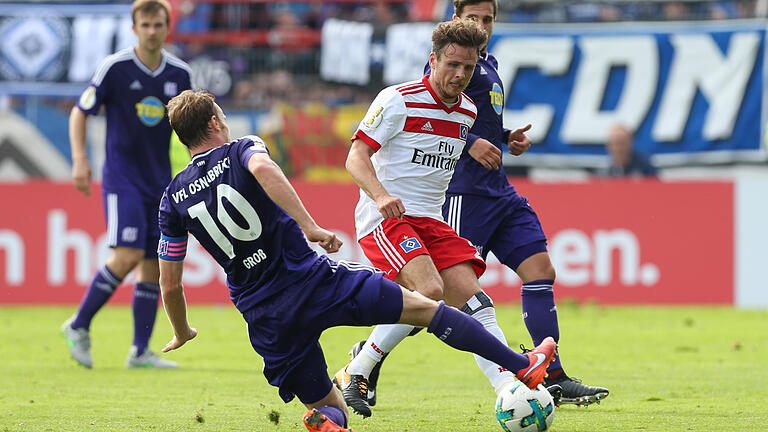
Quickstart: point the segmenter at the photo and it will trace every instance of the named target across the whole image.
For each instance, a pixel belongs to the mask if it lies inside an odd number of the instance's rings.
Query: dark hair
[[[131,12],[133,23],[136,24],[136,17],[138,13],[147,14],[155,14],[161,10],[165,11],[166,17],[166,24],[170,25],[170,20],[171,4],[166,0],[135,0],[133,3]]]
[[[440,58],[445,47],[451,44],[476,49],[479,55],[481,48],[487,43],[487,35],[477,24],[460,20],[453,20],[439,23],[433,32],[432,37],[433,46],[431,51],[435,53],[437,58]]]
[[[453,0],[454,10],[454,14],[459,17],[463,14],[465,6],[468,6],[487,2],[491,2],[493,5],[493,14],[494,18],[496,18],[498,5],[496,0]]]
[[[172,98],[167,105],[169,119],[171,126],[178,136],[182,143],[191,149],[196,147],[209,138],[210,134],[208,123],[212,116],[216,116],[215,101],[215,96],[203,90],[191,91],[193,90],[185,90],[180,94]]]

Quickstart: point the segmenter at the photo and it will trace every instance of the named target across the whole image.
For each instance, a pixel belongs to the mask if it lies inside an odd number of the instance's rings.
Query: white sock
[[[475,354],[474,356],[478,366],[488,379],[496,392],[509,381],[516,379],[514,373],[482,357]],[[482,324],[485,329],[506,345],[507,343],[504,333],[498,325],[494,307],[484,307],[470,315],[475,319]]]
[[[372,332],[362,350],[350,363],[347,368],[347,373],[355,375],[362,375],[368,379],[371,371],[379,361],[410,333],[414,328],[414,326],[403,324],[386,324],[376,326]]]

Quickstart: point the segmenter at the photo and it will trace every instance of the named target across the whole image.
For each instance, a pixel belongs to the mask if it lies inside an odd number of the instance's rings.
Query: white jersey
[[[425,75],[424,79],[389,87],[381,91],[373,102],[353,137],[361,140],[377,151],[371,158],[377,177],[389,194],[401,199],[408,216],[431,217],[443,222],[442,211],[446,191],[458,160],[465,146],[468,133],[475,121],[477,110],[472,100],[462,93],[455,105],[448,107],[437,96]],[[355,210],[356,233],[358,240],[373,231],[383,220],[374,201],[361,189],[360,198]]]

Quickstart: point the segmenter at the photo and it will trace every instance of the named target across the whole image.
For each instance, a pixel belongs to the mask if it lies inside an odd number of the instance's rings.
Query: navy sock
[[[135,285],[132,306],[134,321],[134,332],[133,345],[137,347],[137,356],[143,354],[148,345],[153,329],[157,312],[160,289],[159,284],[144,282],[140,282]]]
[[[118,278],[109,270],[107,266],[103,266],[94,276],[81,302],[77,313],[71,325],[75,329],[82,328],[89,329],[92,319],[95,315],[111,297],[122,280]]]
[[[337,407],[333,406],[326,405],[318,408],[317,409],[329,419],[335,423],[339,426],[346,428],[347,426],[347,422],[346,417],[341,409]]]
[[[527,356],[513,351],[485,329],[479,322],[470,316],[454,308],[445,306],[444,302],[440,300],[438,308],[428,327],[428,331],[453,348],[474,353],[514,372],[529,366],[529,360]]]
[[[546,337],[551,336],[556,342],[559,341],[559,330],[557,313],[552,286],[555,281],[542,279],[523,284],[521,294],[523,318],[526,326],[532,339],[534,346],[540,344]],[[559,356],[557,354],[552,363],[549,365],[548,370],[560,369],[562,368]]]

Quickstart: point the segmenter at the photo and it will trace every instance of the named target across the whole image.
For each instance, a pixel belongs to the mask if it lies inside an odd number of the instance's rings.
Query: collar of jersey
[[[206,156],[215,150],[223,146],[222,144],[222,146],[218,146],[208,150],[202,153],[199,153],[193,156],[188,164],[189,165],[190,165],[198,159]],[[230,143],[225,144],[228,145],[232,143]]]
[[[455,111],[461,107],[463,99],[464,93],[462,92],[459,94],[457,103],[450,107],[447,106],[437,95],[429,83],[428,78],[429,80],[430,74],[423,76],[422,80],[426,87],[428,91],[439,107],[447,113],[451,113]]]
[[[148,75],[152,77],[156,77],[161,74],[166,66],[166,59],[167,57],[165,49],[162,50],[162,58],[161,63],[157,69],[153,71],[149,69],[146,65],[144,65],[138,57],[136,53],[135,48],[131,50],[131,55],[132,59],[138,68]]]

